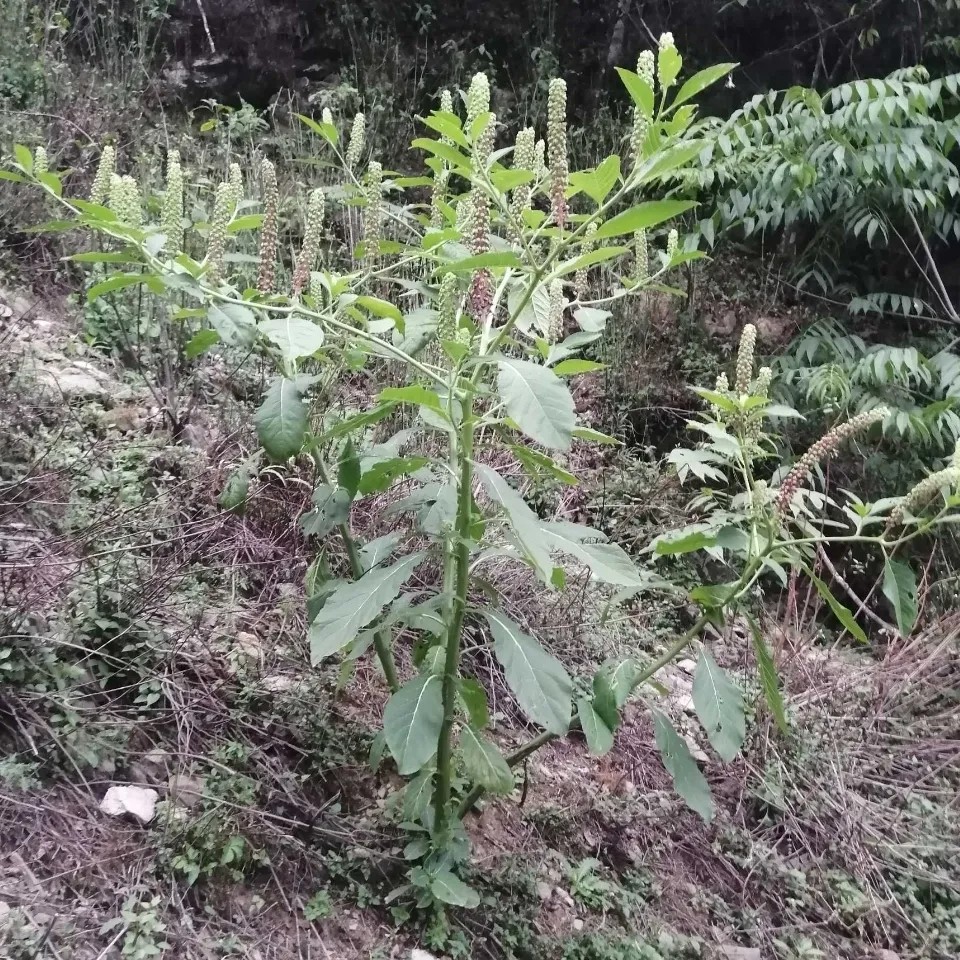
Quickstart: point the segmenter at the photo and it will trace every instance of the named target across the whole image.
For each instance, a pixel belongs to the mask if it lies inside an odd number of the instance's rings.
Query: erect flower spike
[[[474,168],[479,171],[485,169],[489,161],[494,146],[496,131],[496,115],[491,113],[487,123],[477,137],[474,147]]]
[[[538,180],[546,176],[548,172],[545,159],[546,151],[546,143],[542,138],[537,140],[534,151],[535,163],[535,170]]]
[[[242,170],[238,163],[230,163],[228,180],[231,189],[232,211],[235,211],[238,206],[243,199],[244,189]]]
[[[772,368],[765,366],[759,369],[753,395],[766,398],[768,396],[773,376]]]
[[[574,295],[576,300],[580,301],[585,297],[587,289],[588,273],[588,268],[585,267],[580,269],[575,273],[574,282]],[[584,240],[581,246],[581,255],[585,255],[592,252],[595,246],[594,238],[598,228],[597,223],[595,221],[588,224],[584,234]]]
[[[467,129],[481,115],[490,111],[490,90],[488,78],[484,73],[478,72],[473,77],[466,98],[466,107],[467,111],[466,122]]]
[[[725,397],[729,395],[729,382],[726,372],[722,372],[716,377],[714,392]],[[710,408],[711,415],[717,420],[723,422],[726,418],[726,411],[722,410],[717,404],[711,403]]]
[[[334,120],[332,112],[329,107],[325,107],[322,111],[321,118],[322,122],[329,125],[334,125]]]
[[[646,282],[649,278],[649,253],[647,233],[644,228],[635,232],[634,237],[635,265],[634,274],[635,281],[639,284]]]
[[[547,152],[551,181],[551,211],[554,222],[561,228],[565,226],[568,214],[566,196],[568,180],[567,133],[566,109],[567,105],[567,90],[565,81],[559,77],[550,81],[548,96],[548,123]]]
[[[450,175],[450,170],[444,166],[435,174],[431,191],[431,204],[430,227],[435,230],[442,229],[444,222],[444,213],[442,205],[446,198],[446,193]]]
[[[217,188],[215,198],[213,215],[211,219],[208,235],[207,268],[207,278],[211,284],[216,284],[223,278],[224,264],[223,260],[226,242],[227,230],[233,206],[233,189],[229,182],[221,182]]]
[[[345,157],[345,161],[348,168],[352,170],[358,165],[363,150],[365,139],[365,118],[363,113],[357,113],[354,119],[349,137],[348,145]]]
[[[520,130],[517,135],[515,145],[513,163],[515,169],[536,172],[535,135],[534,129],[529,127]],[[532,187],[530,183],[523,183],[514,188],[511,194],[510,203],[511,216],[515,222],[513,226],[514,231],[518,231],[522,226],[523,212],[530,208],[532,193]]]
[[[637,66],[637,74],[647,82],[652,89],[654,82],[656,59],[652,50],[642,50],[638,57]]]
[[[657,78],[660,84],[665,87],[672,81],[672,77],[665,74],[664,68],[667,61],[673,59],[669,54],[676,54],[676,47],[673,34],[669,32],[665,32],[660,36],[658,44],[657,69]],[[675,70],[670,70],[671,75],[675,73]]]
[[[364,256],[367,261],[374,261],[379,254],[380,242],[382,237],[383,215],[383,194],[382,165],[377,161],[371,161],[368,167],[364,185],[364,193],[367,205],[364,211]]]
[[[115,174],[116,152],[114,147],[108,144],[103,148],[97,170],[90,193],[90,202],[102,205],[107,201],[110,192],[111,178]]]
[[[677,230],[672,228],[668,233],[666,247],[666,259],[668,264],[672,261],[677,252],[679,239]]]
[[[548,326],[546,332],[546,340],[552,344],[562,339],[563,331],[563,309],[564,303],[562,282],[558,279],[550,283],[548,291]]]
[[[120,176],[114,173],[110,178],[109,199],[110,206],[121,222],[138,228],[142,223],[142,216],[141,199],[138,185],[131,175]]]
[[[276,265],[278,241],[278,211],[279,197],[276,171],[273,163],[268,159],[264,159],[261,164],[261,196],[264,218],[261,228],[259,254],[258,289],[264,296],[274,292],[276,280]]]
[[[788,510],[800,485],[810,474],[816,465],[828,457],[834,455],[842,444],[853,435],[885,419],[889,414],[889,408],[882,406],[859,414],[844,423],[837,425],[810,447],[789,472],[780,487],[776,499],[776,511],[782,515]]]
[[[308,285],[311,273],[316,263],[319,253],[325,206],[325,197],[322,190],[314,189],[309,196],[303,243],[293,274],[293,293],[298,296]]]
[[[33,174],[38,177],[48,171],[49,167],[48,157],[46,149],[41,145],[35,148],[33,163]]]
[[[161,229],[165,237],[165,250],[170,257],[176,256],[182,249],[184,233],[183,223],[184,203],[184,179],[178,150],[170,149],[167,156],[166,179],[166,188],[161,207]]]
[[[757,334],[755,325],[747,323],[744,327],[741,335],[736,366],[734,389],[737,394],[742,396],[749,393],[750,382],[753,378],[754,357]]]

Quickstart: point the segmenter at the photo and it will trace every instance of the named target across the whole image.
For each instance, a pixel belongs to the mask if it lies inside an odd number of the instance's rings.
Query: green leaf
[[[603,445],[622,445],[622,441],[598,431],[588,428],[576,428],[573,432],[573,436],[578,439]]]
[[[614,686],[614,679],[609,671],[602,669],[594,675],[592,684],[593,690],[593,708],[611,731],[616,731],[620,723],[618,693]]]
[[[652,709],[656,743],[665,767],[670,774],[677,792],[691,809],[709,823],[714,815],[714,807],[708,784],[692,756],[686,742],[674,729],[667,717],[660,710]]]
[[[301,517],[300,523],[304,533],[310,536],[324,537],[337,526],[346,522],[349,517],[349,510],[352,497],[348,490],[333,487],[327,484],[319,484],[314,490],[312,498],[314,509]]]
[[[570,449],[576,418],[574,402],[565,384],[548,368],[525,360],[504,359],[499,361],[498,390],[511,419],[515,421],[523,433],[545,446],[566,451]]]
[[[509,766],[497,747],[487,739],[482,737],[470,726],[463,726],[460,733],[460,748],[464,769],[471,781],[492,793],[504,795],[513,791],[515,785],[514,778]]]
[[[483,464],[477,463],[475,469],[478,477],[493,500],[501,504],[508,516],[514,533],[530,562],[545,583],[550,581],[554,566],[549,553],[550,545],[541,528],[541,521],[521,497],[500,474]]]
[[[594,707],[593,703],[590,698],[582,697],[577,700],[577,712],[581,727],[584,733],[590,753],[596,756],[601,756],[607,753],[612,749],[614,742],[614,734]]]
[[[367,572],[391,555],[402,538],[402,534],[395,531],[369,541],[360,548],[359,553],[362,569]]]
[[[916,623],[918,611],[917,602],[917,587],[916,578],[912,570],[906,563],[885,556],[883,585],[882,590],[884,595],[890,602],[894,609],[898,629],[902,637],[906,638],[910,636]]]
[[[403,316],[400,310],[393,304],[388,301],[372,296],[366,295],[357,297],[355,303],[362,307],[372,314],[376,316],[390,319],[401,325],[403,324]]]
[[[402,803],[402,811],[405,819],[412,822],[420,822],[429,809],[432,790],[433,771],[429,768],[422,771],[408,783],[403,790]]]
[[[225,344],[247,346],[252,344],[254,335],[257,329],[254,315],[250,309],[238,304],[214,304],[209,308],[208,319],[211,325],[218,333]]]
[[[581,191],[587,194],[593,201],[599,205],[605,200],[620,178],[620,158],[615,155],[610,155],[594,169],[572,173],[569,180],[574,190],[574,194]]]
[[[654,91],[651,84],[634,72],[617,66],[617,72],[634,102],[644,116],[652,119],[654,108]]]
[[[593,579],[601,582],[626,587],[642,587],[644,582],[633,562],[623,549],[616,544],[604,543],[584,543],[581,535],[574,532],[575,524],[555,523],[541,523],[541,529],[551,546],[576,558],[590,569]],[[597,536],[597,532],[587,529],[587,535]]]
[[[87,301],[91,303],[100,297],[107,293],[133,286],[146,283],[150,275],[145,273],[122,273],[115,274],[92,286],[87,293]]]
[[[362,495],[385,491],[396,478],[414,473],[430,462],[426,457],[398,457],[379,462],[363,474],[359,482],[359,490]]]
[[[821,597],[825,600],[833,613],[847,631],[862,643],[869,643],[866,635],[854,618],[850,610],[836,599],[825,582],[815,575],[808,567],[804,566],[805,571],[812,581]]]
[[[16,162],[30,174],[33,170],[33,154],[27,147],[21,144],[14,144],[13,149]]]
[[[659,48],[657,59],[657,75],[663,88],[668,88],[673,84],[679,74],[682,64],[682,59],[676,46],[667,46]]]
[[[336,144],[338,140],[338,132],[336,127],[332,124],[314,120],[314,119],[301,114],[296,114],[297,118],[314,132],[320,135],[331,144]]]
[[[659,555],[678,555],[692,552],[711,547],[716,546],[718,539],[716,535],[698,531],[689,533],[682,533],[678,536],[658,540],[654,551]]]
[[[222,509],[232,512],[241,513],[249,494],[250,474],[248,465],[244,465],[231,472],[218,499],[218,504]]]
[[[438,737],[443,723],[442,684],[441,678],[433,674],[423,674],[409,681],[390,697],[384,710],[383,724],[388,747],[397,764],[398,772],[404,776],[417,773],[436,753]]]
[[[443,870],[435,875],[431,882],[430,891],[437,900],[450,905],[473,909],[480,905],[480,895],[449,871]]]
[[[470,159],[451,145],[427,138],[419,138],[412,141],[412,147],[423,149],[430,152],[449,163],[454,167],[468,169],[472,166]]]
[[[572,259],[564,261],[554,270],[549,279],[554,279],[603,262],[618,258],[629,252],[629,248],[620,246],[605,247],[584,253]],[[586,308],[581,308],[577,313],[582,313]]]
[[[606,365],[601,363],[584,359],[574,358],[561,361],[551,368],[559,376],[570,376],[588,373],[606,369]]]
[[[775,663],[758,624],[753,618],[748,616],[754,649],[757,661],[761,685],[767,703],[778,727],[785,734],[789,733],[789,729],[784,702]]]
[[[338,484],[347,491],[351,500],[355,497],[360,484],[361,476],[361,467],[359,458],[352,443],[352,439],[348,438],[341,452],[338,464]]]
[[[730,73],[737,65],[733,63],[721,63],[702,70],[687,80],[681,87],[673,103],[673,107],[677,107],[691,99]]]
[[[290,361],[314,355],[324,344],[324,334],[322,329],[304,316],[294,313],[282,316],[271,317],[260,322],[257,329],[268,339],[278,347],[284,360]]]
[[[237,217],[228,224],[227,231],[230,234],[235,234],[241,232],[260,228],[265,218],[264,214],[250,214]]]
[[[523,632],[515,622],[499,611],[487,610],[484,614],[490,626],[494,641],[494,652],[503,669],[508,685],[527,716],[558,736],[565,734],[569,728],[571,716],[573,684],[563,665],[543,648],[535,638]]]
[[[390,402],[382,403],[372,410],[356,414],[341,420],[325,431],[317,438],[316,443],[320,445],[350,434],[378,422],[390,414],[396,404]]]
[[[471,678],[459,678],[458,683],[458,691],[463,702],[471,726],[479,730],[485,728],[489,721],[489,712],[486,694],[478,681]]]
[[[360,630],[369,625],[398,594],[423,559],[422,552],[402,558],[391,566],[375,568],[359,579],[340,586],[327,602],[311,626],[309,633],[312,663],[316,665],[321,660],[342,649],[354,640]]]
[[[624,706],[632,693],[640,672],[640,667],[636,660],[629,658],[620,662],[610,661],[604,666],[603,673],[613,693],[617,710]]]
[[[220,335],[214,330],[207,328],[197,332],[185,346],[185,354],[188,359],[193,359],[205,352],[220,341]]]
[[[693,201],[669,200],[646,201],[619,214],[600,226],[595,235],[595,241],[626,234],[632,234],[641,229],[648,229],[680,215],[696,205]]]
[[[746,735],[746,723],[741,692],[718,665],[705,645],[701,650],[696,669],[692,691],[694,707],[712,745],[720,757],[726,762],[731,762],[740,751]]]
[[[446,417],[447,413],[446,405],[438,393],[422,385],[415,384],[402,387],[392,387],[383,389],[380,393],[378,398],[379,402],[398,403],[407,403],[426,407]]]
[[[261,443],[267,454],[275,461],[283,461],[298,454],[302,449],[309,424],[308,410],[295,383],[287,378],[278,378],[272,382],[261,405],[254,414],[254,424]]]
[[[460,272],[471,272],[481,269],[497,268],[520,267],[522,263],[517,254],[512,251],[503,250],[499,251],[491,251],[466,257],[443,265],[437,268],[437,273]]]
[[[21,174],[10,171],[0,170],[0,180],[17,183],[24,183],[28,182],[26,177]],[[75,224],[71,224],[71,226],[75,226]]]

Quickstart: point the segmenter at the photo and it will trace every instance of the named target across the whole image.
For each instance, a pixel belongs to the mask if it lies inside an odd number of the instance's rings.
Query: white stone
[[[135,786],[111,786],[100,803],[100,810],[107,815],[116,816],[131,815],[144,824],[151,822],[155,815],[157,801],[159,796],[156,790]]]
[[[691,659],[682,659],[677,662],[677,667],[681,670],[688,674],[694,674],[696,667],[696,662]]]
[[[752,948],[733,945],[725,945],[720,947],[720,957],[724,960],[763,960],[760,948]]]

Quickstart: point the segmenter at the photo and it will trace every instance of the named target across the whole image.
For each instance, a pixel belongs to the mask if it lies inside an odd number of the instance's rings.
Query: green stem
[[[438,738],[437,757],[437,771],[433,800],[436,834],[441,835],[446,825],[451,792],[452,756],[452,731],[455,713],[461,635],[466,612],[470,565],[470,546],[469,537],[472,512],[473,452],[473,435],[472,396],[465,400],[458,450],[459,467],[457,516],[453,552],[453,595],[447,633],[442,690],[443,718]]]
[[[399,678],[388,635],[383,631],[377,631],[374,635],[374,647],[391,693],[396,692],[400,686]],[[356,581],[363,576],[364,570],[357,543],[350,530],[349,525],[345,522],[336,526],[344,545],[353,577]],[[330,484],[330,478],[318,453],[314,452],[313,457],[317,474],[323,483]]]

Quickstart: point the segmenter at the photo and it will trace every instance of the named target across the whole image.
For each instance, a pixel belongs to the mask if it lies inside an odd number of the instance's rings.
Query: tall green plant
[[[762,574],[776,562],[802,562],[805,540],[786,536],[794,474],[784,484],[776,514],[766,505],[730,524],[741,568],[731,583],[692,592],[704,614],[653,663],[605,662],[590,677],[577,678],[511,615],[482,575],[492,559],[529,568],[547,591],[563,591],[569,569],[584,570],[622,599],[640,592],[646,581],[627,554],[598,531],[573,523],[542,520],[494,465],[510,454],[530,475],[576,481],[558,460],[578,442],[611,442],[579,421],[567,380],[597,367],[577,354],[599,339],[621,300],[664,285],[668,272],[698,256],[667,224],[694,205],[689,199],[656,199],[711,143],[710,127],[698,121],[692,99],[730,69],[713,67],[678,85],[682,59],[669,35],[631,71],[619,71],[636,107],[629,157],[609,156],[594,168],[568,172],[564,82],[551,82],[544,166],[525,132],[517,152],[499,146],[485,78],[477,76],[466,96],[467,118],[443,108],[422,119],[431,134],[413,142],[426,155],[424,176],[398,177],[372,161],[361,176],[357,149],[341,152],[339,132],[329,121],[303,118],[341,162],[345,181],[335,193],[363,210],[366,225],[351,269],[316,268],[324,197],[314,193],[291,292],[275,293],[273,264],[259,263],[248,279],[228,251],[237,229],[260,228],[266,258],[276,253],[272,169],[264,167],[264,213],[244,214],[234,182],[221,184],[204,260],[169,249],[175,228],[141,220],[129,183],[115,177],[115,190],[94,202],[64,197],[60,175],[37,171],[34,157],[21,148],[7,179],[36,182],[64,207],[71,225],[108,237],[114,249],[96,256],[106,273],[89,297],[140,285],[185,303],[171,318],[204,323],[184,348],[192,353],[252,343],[277,371],[253,419],[266,455],[278,462],[307,456],[317,472],[312,511],[302,519],[307,536],[343,539],[350,575],[331,577],[322,555],[307,574],[309,641],[314,666],[339,656],[345,668],[369,652],[378,659],[390,691],[378,753],[388,750],[407,783],[401,805],[410,831],[408,892],[418,904],[476,905],[479,897],[458,876],[468,848],[460,820],[484,792],[509,794],[513,787],[511,768],[546,742],[580,728],[595,755],[609,750],[630,695],[697,639],[706,624],[747,605]],[[505,758],[490,736],[487,696],[478,678],[465,675],[462,641],[467,624],[482,628],[519,707],[543,732]],[[738,752],[746,734],[742,695],[703,645],[693,697],[712,744],[727,761]],[[386,362],[406,373],[402,385],[383,388],[368,408],[343,418],[310,406],[328,371]],[[680,793],[703,817],[714,812],[705,779],[664,712],[653,710],[657,744]],[[744,430],[721,443],[728,457],[764,441],[753,425],[757,415],[775,413],[751,385],[752,358],[738,365],[735,392],[712,400]],[[359,543],[350,527],[353,507],[390,490],[393,511],[409,518],[409,529]],[[415,431],[369,447],[364,434],[403,406],[418,415]],[[679,553],[726,544],[723,530],[682,534],[657,544],[659,553]],[[758,642],[762,675],[778,719],[784,713],[768,653]],[[415,676],[405,677],[395,655],[399,636],[415,635]],[[600,263],[612,286],[592,294],[589,273]],[[403,190],[426,188],[431,200],[397,203]],[[750,490],[749,456],[742,477]]]

